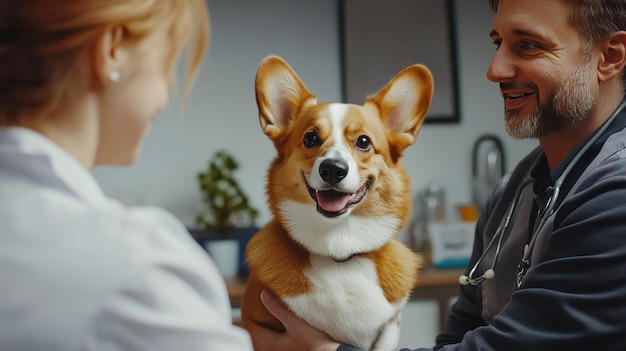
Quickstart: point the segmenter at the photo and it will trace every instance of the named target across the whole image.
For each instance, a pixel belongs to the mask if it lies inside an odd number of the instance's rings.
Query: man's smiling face
[[[569,18],[575,2],[555,0],[501,0],[490,35],[497,49],[496,53],[486,74],[489,80],[499,83],[504,102],[506,126],[508,133],[515,138],[537,138],[577,126],[588,114],[594,102],[594,72],[591,57],[585,50],[586,39],[571,23]]]

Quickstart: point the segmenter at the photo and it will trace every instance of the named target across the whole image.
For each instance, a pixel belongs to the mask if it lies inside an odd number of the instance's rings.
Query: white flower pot
[[[205,248],[216,265],[218,269],[224,278],[231,278],[237,275],[239,268],[239,242],[235,239],[223,239],[219,240],[210,240],[205,243]]]

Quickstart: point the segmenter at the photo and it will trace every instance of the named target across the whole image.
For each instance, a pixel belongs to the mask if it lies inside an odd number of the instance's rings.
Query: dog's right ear
[[[308,90],[290,66],[281,58],[277,56],[269,56],[261,61],[257,72],[255,84],[257,106],[259,111],[259,118],[262,130],[270,139],[274,140],[296,116],[303,106],[317,103],[317,97]]]

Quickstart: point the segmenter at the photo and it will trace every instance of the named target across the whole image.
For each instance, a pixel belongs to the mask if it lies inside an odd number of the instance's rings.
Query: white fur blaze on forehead
[[[348,110],[347,105],[338,103],[334,103],[329,105],[328,109],[331,123],[331,137],[333,141],[333,144],[318,161],[329,158],[338,158],[347,161],[351,158],[350,153],[350,148],[345,143],[343,131],[345,117]]]
[[[332,135],[335,141],[336,146],[345,146],[343,140],[343,128],[344,120],[348,110],[348,106],[344,104],[334,103],[329,106],[329,113],[331,117],[332,129]]]
[[[329,105],[329,111],[333,122],[335,121],[342,122],[346,115],[348,110],[348,105],[346,104],[338,103],[334,103]]]

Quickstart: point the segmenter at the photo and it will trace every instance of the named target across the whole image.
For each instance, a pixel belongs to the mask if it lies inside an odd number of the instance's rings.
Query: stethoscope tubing
[[[480,264],[496,240],[497,238],[496,252],[495,252],[493,261],[490,268],[492,272],[494,271],[500,252],[502,240],[507,230],[515,208],[523,190],[527,185],[533,182],[532,178],[525,179],[517,190],[506,212],[506,215],[497,228],[496,233],[491,239],[481,255],[473,266],[468,275],[460,277],[460,281],[464,278],[465,282],[473,285],[477,285],[488,278],[483,274],[476,278],[472,278],[472,277]],[[463,285],[467,285],[462,283],[461,283]]]

